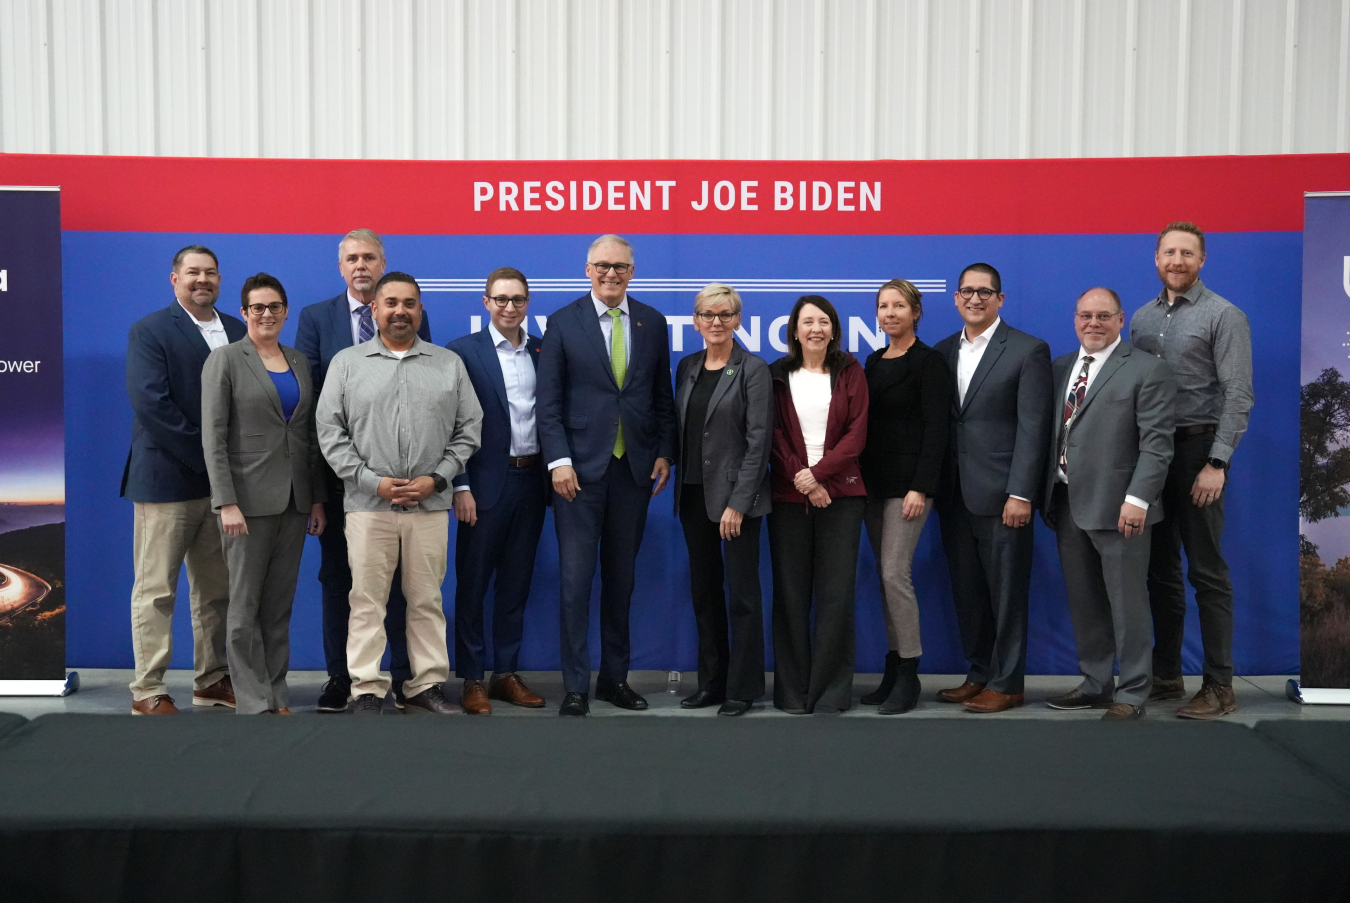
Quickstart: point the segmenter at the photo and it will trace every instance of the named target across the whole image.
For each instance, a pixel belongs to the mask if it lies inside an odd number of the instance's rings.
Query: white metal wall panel
[[[225,156],[464,159],[756,158],[773,159],[994,158],[1350,151],[1350,0],[0,0],[0,151]]]

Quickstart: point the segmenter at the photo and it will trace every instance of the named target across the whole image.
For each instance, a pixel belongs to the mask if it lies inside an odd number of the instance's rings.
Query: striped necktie
[[[1085,397],[1090,366],[1094,360],[1093,356],[1084,356],[1079,374],[1067,399],[1064,410],[1062,428],[1060,436],[1058,461],[1060,469],[1067,475],[1068,470],[1066,456],[1069,429]]]
[[[623,325],[621,319],[622,313],[621,309],[614,308],[605,311],[612,319],[611,340],[611,365],[613,374],[618,386],[622,388],[625,380],[627,363],[626,356],[626,348]],[[621,421],[616,436],[613,454],[615,458],[623,458],[625,451],[625,446]]]
[[[359,311],[358,343],[365,343],[373,338],[375,331],[371,309],[369,304],[364,304]]]

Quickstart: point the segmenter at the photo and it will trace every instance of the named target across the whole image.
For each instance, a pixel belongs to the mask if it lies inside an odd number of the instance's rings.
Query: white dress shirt
[[[353,346],[361,344],[361,341],[359,332],[360,328],[361,312],[366,305],[353,295],[349,289],[347,296],[349,307],[350,324]],[[373,323],[373,308],[372,310],[372,325]]]
[[[612,341],[613,319],[608,312],[610,308],[597,298],[593,290],[590,296],[596,311],[603,337],[607,356],[612,360]],[[617,308],[621,313],[619,321],[623,324],[626,355],[626,370],[632,368],[633,354],[632,340],[633,332],[632,320],[629,310],[629,300],[626,295]],[[550,471],[560,466],[573,464],[570,456],[547,463]]]
[[[1066,405],[1076,383],[1085,357],[1090,356],[1094,359],[1088,366],[1088,374],[1084,394],[1085,399],[1099,373],[1121,342],[1119,335],[1112,344],[1097,352],[1089,352],[1081,347],[1070,372],[1068,384],[1061,400],[1062,404]],[[1146,511],[1149,507],[1149,502],[1127,494],[1124,500]],[[1068,479],[1064,470],[1057,466],[1056,471],[1056,480],[1067,485]],[[1063,407],[1058,411],[1062,430]],[[1057,438],[1060,432],[1056,430]]]
[[[1001,323],[1001,317],[996,317],[992,324],[973,340],[967,339],[965,327],[961,330],[958,342],[958,370],[957,375],[959,404],[963,405],[966,393],[993,335]],[[1023,497],[1013,495],[1009,497],[1024,501],[1030,501]]]
[[[213,351],[229,343],[228,337],[218,312],[213,310],[213,318],[209,321],[203,321],[196,318],[188,308],[179,301],[180,305],[191,316],[192,320],[199,329],[203,338]]]
[[[534,365],[528,347],[528,336],[522,328],[522,341],[517,348],[489,322],[488,329],[502,372],[508,406],[511,432],[510,456],[519,457],[537,454],[539,450],[535,417],[536,377]],[[466,482],[455,487],[456,492],[468,490],[471,486]]]

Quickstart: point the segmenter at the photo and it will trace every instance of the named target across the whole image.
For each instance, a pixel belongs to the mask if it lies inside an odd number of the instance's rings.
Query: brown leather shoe
[[[161,694],[139,700],[133,700],[132,709],[132,715],[152,715],[175,714],[179,713],[172,698],[165,694]]]
[[[532,708],[543,708],[546,703],[544,698],[532,692],[521,678],[514,671],[502,674],[495,674],[489,683],[488,694],[491,698],[503,701],[516,706]]]
[[[1102,716],[1102,720],[1138,720],[1144,717],[1144,707],[1121,703],[1113,703]]]
[[[1177,717],[1195,720],[1213,720],[1238,711],[1232,686],[1215,683],[1206,678],[1201,689],[1191,701],[1177,711]]]
[[[984,689],[984,685],[966,681],[961,686],[954,688],[941,690],[935,695],[939,701],[950,703],[964,703],[981,693]]]
[[[491,714],[492,709],[484,683],[480,680],[467,679],[464,683],[461,699],[461,707],[466,714]]]
[[[963,703],[965,709],[972,712],[981,713],[995,713],[1022,706],[1023,702],[1023,694],[1003,694],[989,689],[985,689],[977,695]]]
[[[229,675],[226,675],[215,683],[205,689],[193,691],[193,706],[226,706],[235,709],[236,703],[231,681]]]
[[[1148,698],[1149,702],[1185,699],[1184,677],[1178,677],[1173,679],[1162,679],[1154,678]]]

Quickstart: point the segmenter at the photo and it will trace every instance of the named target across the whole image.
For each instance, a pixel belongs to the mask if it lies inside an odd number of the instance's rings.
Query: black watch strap
[[[1210,457],[1207,462],[1209,465],[1221,470],[1226,471],[1229,466],[1229,462],[1223,460],[1215,457]]]
[[[436,493],[443,492],[448,488],[449,482],[441,475],[434,472],[428,475],[433,481]]]

